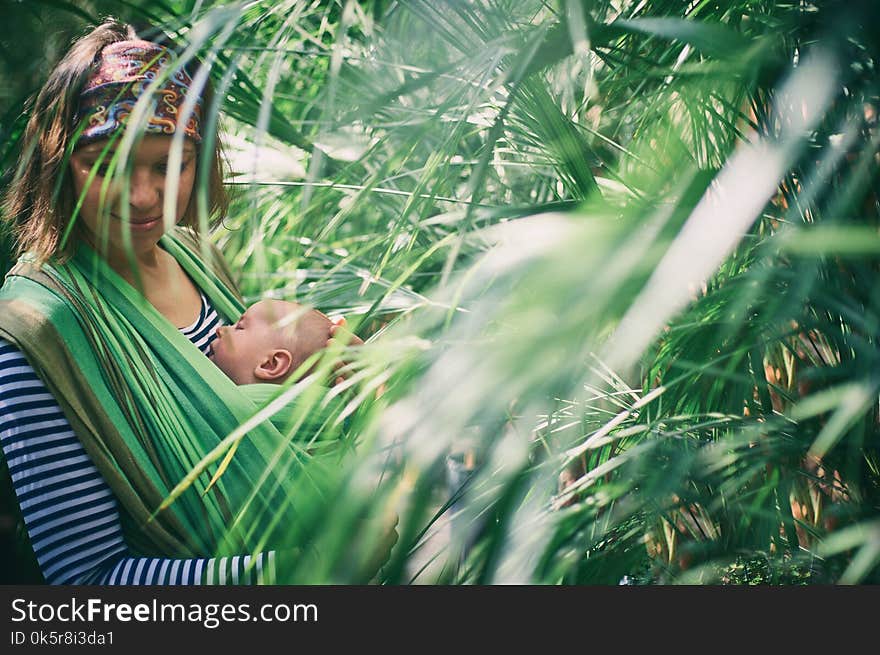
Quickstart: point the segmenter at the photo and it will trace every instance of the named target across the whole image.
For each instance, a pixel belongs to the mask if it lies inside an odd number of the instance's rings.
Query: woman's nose
[[[129,190],[129,203],[132,208],[142,212],[146,212],[156,209],[161,209],[162,199],[162,192],[164,185],[164,177],[157,176],[148,171],[140,170],[135,169],[131,175]]]

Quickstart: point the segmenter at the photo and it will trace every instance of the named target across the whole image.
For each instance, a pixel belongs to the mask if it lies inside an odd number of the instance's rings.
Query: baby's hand
[[[327,347],[331,347],[337,343],[347,346],[359,346],[364,344],[364,341],[355,334],[344,328],[346,320],[343,316],[333,320],[329,331],[331,336],[327,341]],[[347,370],[343,370],[350,362],[344,360],[340,360],[334,364],[334,370],[339,372],[333,383],[334,386],[342,383],[352,373]]]

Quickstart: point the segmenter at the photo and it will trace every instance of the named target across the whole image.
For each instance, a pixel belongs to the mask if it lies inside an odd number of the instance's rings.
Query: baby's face
[[[308,309],[296,303],[269,299],[257,302],[247,309],[236,324],[219,328],[216,339],[212,342],[210,357],[219,368],[237,384],[248,384],[263,381],[281,382],[315,352],[325,346],[329,335],[330,320],[318,311]],[[284,351],[289,358],[272,359],[273,362],[283,361],[281,374],[275,367],[271,376],[267,376],[264,364],[278,351]]]
[[[237,384],[250,384],[258,381],[254,373],[268,352],[277,347],[281,330],[278,324],[290,311],[285,306],[289,304],[282,301],[270,300],[262,300],[249,307],[235,325],[218,327],[217,337],[212,343],[210,357],[217,366]]]

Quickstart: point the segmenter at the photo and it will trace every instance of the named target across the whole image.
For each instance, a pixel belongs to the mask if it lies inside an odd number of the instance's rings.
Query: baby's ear
[[[257,379],[268,382],[278,382],[283,381],[291,370],[293,360],[292,355],[288,350],[282,349],[274,349],[265,355],[254,371],[254,375]]]

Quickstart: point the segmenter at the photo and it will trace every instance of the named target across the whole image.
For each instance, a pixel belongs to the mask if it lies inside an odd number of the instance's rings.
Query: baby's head
[[[331,321],[326,315],[293,302],[269,299],[255,303],[247,309],[236,324],[218,328],[217,338],[212,342],[210,359],[237,384],[264,383],[282,383],[304,363],[312,354],[325,347],[330,337]],[[311,367],[299,377],[311,372]]]

